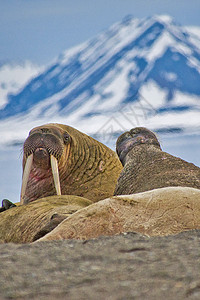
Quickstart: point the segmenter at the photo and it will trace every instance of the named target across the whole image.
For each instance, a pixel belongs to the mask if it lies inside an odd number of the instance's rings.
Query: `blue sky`
[[[185,25],[200,26],[200,0],[98,0],[19,0],[0,0],[0,62],[30,60],[35,63],[40,64],[44,64],[48,63],[66,49],[76,45],[94,36],[107,28],[115,22],[122,20],[124,16],[131,14],[137,18],[148,17],[157,14],[170,14],[180,24]]]

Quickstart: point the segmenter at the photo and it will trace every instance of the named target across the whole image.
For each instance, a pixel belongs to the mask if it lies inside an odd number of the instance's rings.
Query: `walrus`
[[[26,204],[37,199],[54,195],[75,195],[84,197],[95,202],[105,198],[113,194],[117,179],[122,169],[122,166],[115,152],[91,137],[69,126],[55,123],[50,123],[32,129],[29,134],[23,145],[23,177],[22,182],[20,204]]]
[[[123,133],[117,140],[116,145],[116,150],[120,160],[124,168],[119,176],[115,190],[113,195],[125,195],[142,192],[163,187],[175,186],[190,187],[200,189],[200,168],[179,158],[162,151],[160,144],[155,134],[149,130],[143,127],[136,127],[127,132]]]
[[[26,243],[52,240],[75,239],[84,239],[97,238],[101,236],[110,236],[127,232],[135,232],[150,236],[162,236],[176,234],[183,231],[195,229],[200,229],[200,190],[186,187],[167,187],[130,195],[115,196],[99,201],[95,203],[82,197],[71,195],[67,195],[59,196],[55,195],[33,201],[25,205],[20,205],[4,211],[0,213],[0,242],[6,243],[10,242],[15,243]]]
[[[79,210],[64,220],[54,229],[36,241],[37,242],[54,240],[75,239],[85,240],[102,236],[111,236],[122,233],[135,232],[150,236],[164,236],[177,234],[181,232],[196,229],[200,229],[200,190],[186,187],[168,187],[151,190],[146,192],[129,195],[114,196],[104,200],[99,201]]]
[[[85,198],[73,195],[54,195],[36,200],[25,205],[19,205],[15,207],[5,209],[0,215],[0,242],[6,243],[10,242],[15,243],[27,243],[32,242],[45,235],[52,230],[62,221],[78,210],[92,204],[92,201]],[[4,201],[6,206],[12,205],[12,203],[8,203],[8,200]]]

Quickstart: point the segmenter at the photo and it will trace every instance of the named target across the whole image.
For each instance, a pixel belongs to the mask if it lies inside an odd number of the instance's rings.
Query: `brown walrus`
[[[116,196],[97,202],[79,210],[64,220],[53,230],[36,241],[36,242],[53,240],[74,239],[87,239],[96,238],[100,236],[110,236],[127,232],[135,232],[150,236],[163,236],[175,234],[185,231],[195,229],[200,229],[200,190],[186,187],[167,187],[136,194]]]
[[[31,242],[38,239],[46,234],[54,228],[64,219],[68,217],[76,211],[89,205],[93,202],[80,196],[68,195],[58,196],[56,195],[48,197],[39,199],[35,201],[31,202],[26,205],[20,205],[11,209],[8,209],[0,213],[0,242],[6,243],[10,242],[17,243],[26,243]]]
[[[163,187],[175,186],[190,187],[200,189],[200,168],[179,158],[162,151],[159,141],[154,133],[147,129],[142,127],[139,127],[132,129],[128,132],[123,133],[118,139],[116,145],[116,151],[124,167],[118,179],[114,194],[115,195],[124,195],[142,192]]]
[[[200,190],[186,187],[167,187],[136,194],[116,196],[94,203],[84,198],[72,195],[57,196],[57,195],[44,198],[31,202],[26,205],[22,205],[6,210],[0,214],[0,242],[26,243],[36,241],[60,240],[65,239],[85,239],[96,238],[103,235],[108,236],[126,232],[136,232],[151,236],[161,236],[165,235],[176,234],[183,231],[200,228]]]
[[[24,204],[42,197],[54,195],[74,195],[86,197],[94,202],[105,198],[112,195],[119,175],[122,168],[121,164],[115,152],[110,149],[101,143],[81,132],[69,126],[58,124],[47,124],[35,128],[30,131],[28,138],[24,141],[23,168],[23,176],[21,192],[21,199],[20,203]]]

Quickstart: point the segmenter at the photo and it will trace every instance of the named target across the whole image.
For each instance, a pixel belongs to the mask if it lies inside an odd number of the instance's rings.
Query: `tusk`
[[[50,156],[51,164],[52,172],[55,186],[57,194],[57,195],[61,195],[61,190],[59,176],[58,166],[57,159],[52,155]]]
[[[27,185],[27,184],[29,177],[30,172],[33,160],[33,153],[27,158],[23,174],[23,176],[21,190],[20,203],[21,205],[24,204],[24,198]]]

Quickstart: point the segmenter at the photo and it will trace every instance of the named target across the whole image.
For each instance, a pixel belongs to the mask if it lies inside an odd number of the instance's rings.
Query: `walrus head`
[[[123,133],[117,140],[116,145],[116,151],[123,166],[125,165],[127,152],[128,153],[134,147],[138,145],[145,144],[151,144],[159,147],[160,149],[160,144],[155,134],[149,130],[143,127],[136,127],[127,132]]]
[[[25,140],[23,148],[24,152],[23,161],[23,177],[21,191],[21,196],[20,203],[22,204],[31,201],[34,195],[27,200],[25,196],[29,175],[33,182],[43,181],[50,182],[53,174],[54,183],[57,195],[61,195],[61,190],[59,176],[58,164],[61,157],[65,153],[67,158],[69,154],[71,138],[68,132],[64,131],[57,127],[52,124],[47,125],[38,127],[31,130],[27,139]]]
[[[87,198],[94,202],[105,198],[113,194],[114,189],[117,179],[122,168],[121,164],[115,152],[91,137],[67,125],[53,123],[43,125],[32,129],[24,143],[23,152],[23,175],[21,191],[21,198],[20,203],[25,204],[40,198],[55,195],[75,195]]]

